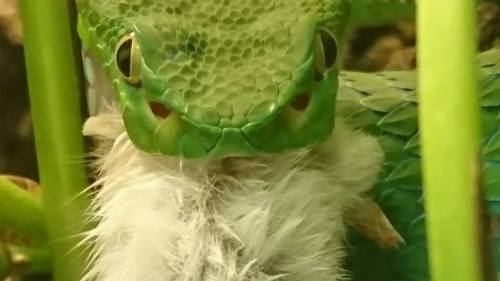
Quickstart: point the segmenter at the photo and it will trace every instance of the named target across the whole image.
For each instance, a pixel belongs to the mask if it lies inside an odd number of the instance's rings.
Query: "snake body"
[[[425,214],[423,204],[419,138],[417,108],[418,104],[417,72],[383,72],[372,74],[348,72],[341,76],[342,85],[337,98],[337,114],[349,118],[354,126],[376,135],[385,152],[384,166],[373,191],[373,195],[392,223],[405,240],[407,245],[398,249],[382,250],[373,243],[356,235],[351,236],[350,264],[357,280],[389,281],[394,280],[429,280],[425,225]],[[487,206],[490,214],[494,217],[500,216],[500,164],[500,90],[500,48],[494,48],[478,56],[482,133],[482,158],[484,162],[483,171]],[[500,246],[498,233],[492,233],[493,257],[498,269],[500,269],[498,250]]]

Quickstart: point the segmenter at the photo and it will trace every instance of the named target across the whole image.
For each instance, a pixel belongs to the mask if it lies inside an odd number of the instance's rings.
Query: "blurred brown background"
[[[21,44],[21,27],[17,10],[16,0],[0,0],[0,25],[1,29],[0,36],[0,174],[16,174],[31,178],[37,178],[35,154],[30,116],[28,94],[23,55],[23,50]]]
[[[0,0],[0,26],[2,30],[0,36],[0,174],[14,174],[37,179],[35,152],[34,148],[24,64],[20,32],[20,26],[14,0]],[[344,50],[344,67],[352,70],[375,71],[387,69],[396,70],[403,70],[412,69],[416,66],[415,53],[415,26],[413,21],[405,21],[394,24],[374,27],[352,29]],[[484,50],[499,44],[500,32],[500,6],[496,4],[481,4],[478,9],[480,45],[480,49]]]

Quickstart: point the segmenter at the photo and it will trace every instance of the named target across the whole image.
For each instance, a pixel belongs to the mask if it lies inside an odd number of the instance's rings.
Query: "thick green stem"
[[[34,248],[11,245],[7,248],[9,251],[12,261],[12,265],[19,275],[24,276],[33,276],[46,275],[51,274],[52,268],[51,259],[52,259],[49,248],[43,247],[38,247]]]
[[[79,236],[85,229],[84,212],[88,205],[88,199],[82,193],[87,184],[85,170],[83,164],[83,142],[80,131],[81,124],[79,100],[81,90],[76,60],[79,56],[74,39],[74,22],[71,18],[74,1],[66,0],[52,0],[34,1],[20,0],[25,40],[25,49],[31,104],[42,190],[42,198],[49,238],[49,243],[53,256],[54,281],[75,281],[80,279],[86,260],[85,256],[77,245]]]
[[[7,277],[11,270],[11,262],[10,257],[8,253],[6,248],[2,245],[0,243],[0,280],[4,280]]]
[[[24,237],[39,242],[46,239],[46,232],[41,204],[33,195],[12,183],[6,178],[0,176],[0,196],[1,200],[0,209],[0,227],[4,227],[12,230]]]
[[[24,277],[22,279],[30,277],[49,276],[52,272],[52,267],[50,250],[46,247],[27,247],[11,245],[7,246],[0,244],[0,280],[4,280],[8,276]]]
[[[475,0],[419,0],[418,29],[419,46],[420,88],[422,140],[426,207],[432,280],[437,281],[463,280],[472,281],[483,280],[481,247],[480,238],[482,228],[480,219],[481,203],[479,144],[479,116],[478,91],[475,58],[476,47],[475,38]]]

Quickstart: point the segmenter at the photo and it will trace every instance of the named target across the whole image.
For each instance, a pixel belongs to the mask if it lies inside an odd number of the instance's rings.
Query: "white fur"
[[[87,235],[86,242],[94,243],[95,251],[86,280],[113,281],[238,281],[250,280],[325,281],[343,280],[346,274],[341,269],[343,253],[342,244],[345,231],[343,216],[361,202],[363,193],[374,183],[382,158],[382,153],[375,139],[350,129],[339,121],[331,138],[317,148],[261,157],[194,161],[143,153],[134,147],[124,131],[115,139],[98,161],[100,176],[95,185],[102,187],[95,197],[92,216],[99,222]],[[110,116],[109,121],[116,126],[119,116]]]

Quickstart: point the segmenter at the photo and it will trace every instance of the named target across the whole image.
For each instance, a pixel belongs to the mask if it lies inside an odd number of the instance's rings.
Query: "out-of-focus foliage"
[[[20,44],[22,40],[22,33],[21,22],[18,9],[17,0],[0,0],[0,25],[6,35],[12,43],[16,44]]]
[[[416,49],[414,48],[416,41],[416,31],[414,19],[406,19],[386,24],[371,26],[361,26],[351,29],[350,35],[344,51],[344,68],[354,70],[369,71],[392,70],[407,70],[416,68]],[[479,50],[484,51],[500,44],[500,5],[492,2],[483,2],[479,4],[477,12],[478,18]],[[358,6],[370,2],[370,0],[359,0]]]
[[[392,23],[396,20],[409,19],[414,18],[415,12],[414,0],[380,0],[376,1],[372,0],[352,0],[352,19],[351,24],[355,26],[372,25],[376,25]]]

